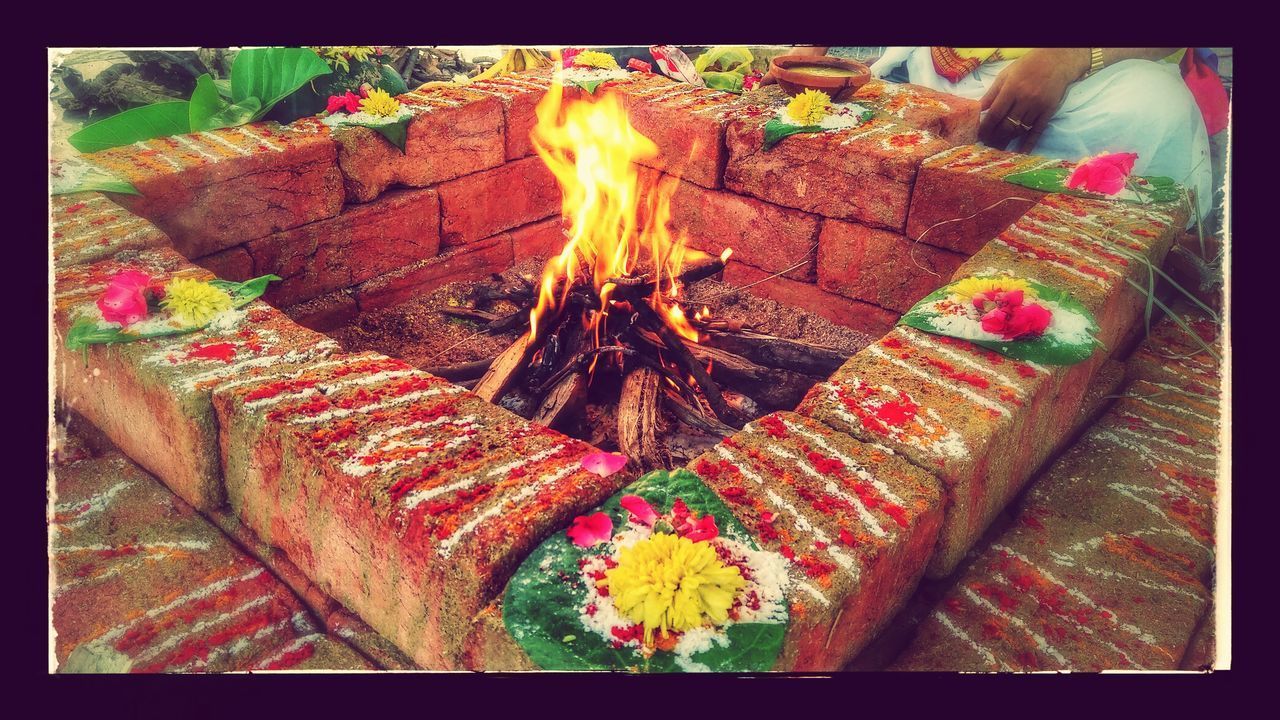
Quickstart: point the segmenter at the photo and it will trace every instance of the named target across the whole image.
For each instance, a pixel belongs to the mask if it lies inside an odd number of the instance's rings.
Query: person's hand
[[[999,74],[988,91],[980,100],[980,107],[986,114],[979,128],[979,138],[990,147],[1005,149],[1016,137],[1023,136],[1018,150],[1029,153],[1034,148],[1045,128],[1061,103],[1070,84],[1080,78],[1088,69],[1090,62],[1089,50],[1080,48],[1046,48],[1033,50],[1013,62]]]

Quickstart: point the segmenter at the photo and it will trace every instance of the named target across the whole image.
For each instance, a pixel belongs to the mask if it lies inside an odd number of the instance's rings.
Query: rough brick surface
[[[734,259],[772,273],[787,271],[783,277],[810,282],[814,279],[814,259],[820,218],[812,215],[727,192],[710,190],[685,182],[679,182],[672,196],[670,226],[675,234],[685,237],[688,245],[717,256],[727,247],[732,248]]]
[[[245,246],[252,258],[254,276],[275,274],[283,279],[270,285],[263,298],[274,305],[294,305],[331,291],[353,286],[376,276],[436,255],[440,245],[440,203],[435,189],[391,191],[372,202],[347,206],[338,216],[249,242]]]
[[[444,183],[439,186],[441,209],[441,232],[443,244],[447,246],[465,245],[510,229],[550,217],[559,213],[561,205],[560,189],[553,174],[540,158],[530,157],[506,163],[501,166]]]
[[[492,273],[504,271],[513,264],[513,241],[511,233],[501,233],[492,237],[450,250],[436,257],[421,261],[370,280],[356,288],[355,295],[360,310],[365,311],[394,305],[414,297],[422,296],[447,283],[476,280]]]
[[[577,514],[604,500],[628,481],[624,473],[603,479],[581,469],[579,462],[591,447],[527,422],[454,386],[389,358],[365,355],[318,363],[304,369],[226,388],[216,395],[230,499],[247,523],[268,541],[283,549],[300,568],[426,669],[460,668],[474,616],[495,598],[516,566],[534,546]]]
[[[54,262],[58,268],[94,262],[108,258],[120,251],[164,247],[170,245],[167,236],[155,226],[112,202],[107,196],[96,192],[51,196],[50,224]]]
[[[934,471],[945,485],[950,500],[939,546],[928,571],[931,578],[947,575],[995,517],[1064,438],[1077,417],[1092,376],[1107,356],[1099,349],[1090,360],[1073,366],[1052,368],[1013,361],[965,342],[900,327],[853,357],[825,383],[815,386],[798,411],[865,440],[882,442],[920,466]],[[1124,280],[1139,277],[1139,266],[1114,251],[1120,246],[1158,263],[1168,248],[1179,220],[1174,209],[1145,209],[1133,205],[1072,200],[1053,195],[1039,206],[1055,218],[1053,225],[1030,220],[1001,235],[956,271],[955,278],[982,272],[1005,272],[1069,291],[1096,315],[1103,347],[1111,347],[1138,319],[1141,298]],[[1082,234],[1104,225],[1111,231],[1107,239],[1085,239]]]
[[[335,145],[328,137],[290,131],[271,122],[155,139],[88,155],[86,159],[131,182],[142,195],[119,195],[117,202],[163,229],[179,252],[190,258],[201,257],[252,239],[335,215],[340,210],[343,199]]]
[[[910,238],[966,254],[972,254],[1018,219],[1033,205],[1044,197],[1045,193],[1003,181],[1004,177],[1013,173],[1064,165],[1062,161],[1006,152],[976,145],[964,145],[943,152],[925,161],[921,166],[912,196],[906,231]]]
[[[835,323],[875,336],[885,333],[898,321],[899,314],[873,304],[847,298],[821,289],[815,284],[797,281],[784,277],[771,277],[773,274],[730,259],[723,274],[724,282],[728,285],[738,287],[750,285],[744,292],[770,299],[814,313]]]
[[[509,74],[468,83],[467,90],[497,97],[503,104],[505,132],[505,156],[508,161],[535,154],[529,135],[537,121],[535,109],[538,103],[544,96],[550,84],[549,74],[538,71]]]
[[[818,246],[817,263],[817,283],[822,289],[848,297],[873,303],[898,312],[906,312],[919,300],[946,282],[953,272],[964,261],[964,256],[913,242],[901,234],[828,219],[823,224]]]
[[[979,101],[932,90],[926,87],[907,83],[890,83],[874,80],[855,92],[851,101],[870,107],[877,112],[891,117],[911,127],[931,132],[952,144],[968,144],[976,142],[979,119]]]
[[[921,626],[915,640],[890,670],[998,671],[1144,669],[1176,669],[1198,621],[1208,603],[1207,592],[1197,579],[1171,571],[1148,555],[1140,541],[1080,521],[1048,518],[1020,522],[986,549]]]
[[[338,144],[338,157],[348,202],[365,202],[372,200],[393,184],[424,187],[500,165],[506,158],[503,111],[503,103],[496,97],[459,88],[438,88],[422,92],[412,91],[396,98],[416,113],[409,126],[405,149],[403,153],[374,130],[358,127],[340,128],[333,131],[314,120],[298,121],[291,126],[299,131],[332,137]]]
[[[763,150],[763,127],[787,100],[779,89],[773,88],[752,95],[760,97],[729,124],[726,135],[729,157],[725,172],[725,185],[731,190],[777,204],[832,218],[856,221],[901,232],[905,228],[912,188],[919,165],[925,159],[949,147],[948,143],[930,132],[913,129],[879,115],[858,127],[842,131],[795,135],[785,139],[768,151]]]
[[[207,521],[118,452],[95,459],[84,459],[55,469],[56,503],[51,524],[55,585],[53,605],[54,653],[61,672],[213,672],[235,670],[372,669],[372,665],[342,642],[324,635],[294,596],[261,565],[241,552]]]
[[[1216,618],[1213,605],[1211,603],[1201,620],[1200,624],[1192,638],[1181,662],[1180,669],[1185,670],[1206,670],[1213,669],[1216,661]]]
[[[1151,335],[1136,349],[1126,365],[1126,374],[1134,380],[1148,380],[1160,386],[1196,395],[1216,398],[1221,392],[1223,381],[1220,363],[1192,336],[1170,317],[1153,324]],[[1204,344],[1214,347],[1220,357],[1223,353],[1223,345],[1219,326],[1199,310],[1179,303],[1172,306],[1182,321]]]
[[[706,188],[722,187],[722,175],[728,156],[725,144],[725,131],[730,119],[747,104],[741,97],[731,93],[679,83],[654,75],[616,88],[624,99],[632,127],[655,142],[659,151],[656,158],[640,160],[641,164],[656,168]]]
[[[177,276],[207,278],[211,275],[189,264],[171,250],[152,250],[128,257],[122,253],[112,260],[66,270],[56,276],[55,348],[58,397],[64,406],[85,416],[133,459],[167,483],[183,499],[202,509],[220,506],[223,495],[217,451],[216,427],[210,399],[211,388],[227,381],[241,381],[261,370],[327,354],[338,348],[335,342],[300,327],[260,300],[243,308],[240,321],[232,328],[108,346],[91,346],[86,354],[65,351],[63,335],[78,314],[88,311],[110,276],[125,269],[142,269],[158,281]]]
[[[201,258],[193,259],[193,263],[209,271],[219,278],[234,281],[245,281],[255,276],[253,265],[253,260],[244,246],[236,246]]]
[[[529,257],[549,257],[557,254],[563,250],[568,241],[564,222],[558,217],[527,225],[511,231],[514,261]]]

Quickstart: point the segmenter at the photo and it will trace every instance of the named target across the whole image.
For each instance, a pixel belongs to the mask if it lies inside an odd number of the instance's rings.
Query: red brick
[[[392,191],[370,203],[349,205],[337,216],[253,241],[245,245],[252,257],[254,275],[276,274],[283,280],[271,284],[264,299],[275,305],[293,305],[334,290],[351,287],[376,276],[436,255],[440,247],[439,200],[435,189]]]
[[[792,280],[785,277],[771,277],[771,273],[731,260],[724,271],[724,282],[731,286],[743,286],[753,283],[746,292],[814,313],[835,323],[875,336],[881,335],[893,327],[901,315],[875,305],[827,292],[814,284]]]
[[[86,159],[125,179],[136,187],[141,195],[119,195],[117,201],[136,214],[154,223],[169,236],[175,248],[188,258],[202,257],[249,240],[336,215],[342,206],[341,174],[338,169],[336,145],[327,137],[290,131],[271,122],[157,139],[87,155]]]
[[[561,200],[560,190],[554,175],[538,157],[532,157],[510,162],[498,167],[440,184],[442,244],[449,247],[467,244],[519,226],[556,215],[560,210]]]
[[[501,233],[484,240],[456,248],[436,257],[421,261],[370,280],[357,287],[355,293],[360,310],[367,311],[397,304],[413,297],[422,296],[449,282],[473,281],[508,268],[514,263],[512,234]]]
[[[1006,152],[975,145],[966,145],[943,152],[925,161],[920,169],[912,196],[906,231],[909,238],[966,254],[972,254],[1014,222],[1046,194],[1004,181],[1006,175],[1040,167],[1061,165],[1061,161]]]
[[[568,236],[565,231],[564,223],[561,218],[556,217],[547,220],[531,224],[512,230],[514,257],[516,261],[528,257],[548,257],[558,254],[568,242]]]
[[[550,76],[543,70],[497,76],[486,80],[473,81],[467,84],[467,90],[497,97],[502,102],[505,124],[505,156],[508,161],[535,154],[529,135],[537,121],[535,110],[537,105],[545,95],[550,83]]]
[[[318,332],[329,332],[348,323],[356,317],[358,309],[354,293],[351,289],[341,289],[301,303],[280,309],[299,325]]]
[[[823,224],[818,247],[817,264],[818,285],[825,290],[852,298],[867,301],[895,311],[906,312],[916,302],[945,283],[953,272],[964,260],[964,256],[913,242],[900,234],[828,219]]]
[[[51,242],[55,265],[59,268],[94,262],[108,258],[123,250],[138,250],[170,246],[167,236],[155,226],[114,203],[107,196],[95,192],[51,196],[50,220]]]
[[[905,83],[888,83],[876,80],[865,85],[854,94],[851,101],[868,106],[878,113],[889,116],[913,128],[928,131],[955,145],[976,143],[979,120],[979,101],[936,91],[922,86]]]
[[[727,247],[733,250],[733,258],[772,273],[786,271],[785,277],[803,281],[812,281],[815,272],[813,259],[817,242],[819,217],[727,192],[710,190],[685,182],[679,182],[672,197],[670,226],[674,235],[685,237],[689,246],[717,256]]]
[[[827,217],[860,222],[901,232],[905,227],[912,188],[919,165],[925,159],[949,147],[948,143],[935,135],[878,116],[851,130],[789,136],[767,151],[763,149],[763,126],[787,101],[780,89],[773,88],[753,95],[759,104],[746,108],[729,124],[726,136],[729,158],[725,173],[725,186],[736,192],[750,195],[775,204],[795,208]]]
[[[204,518],[119,453],[113,451],[98,459],[84,460],[58,468],[54,480],[57,504],[50,524],[53,540],[51,563],[56,576],[51,619],[56,636],[53,651],[60,672],[213,672],[258,669],[372,669],[371,665],[344,643],[323,635],[299,601],[265,567],[241,551]]]
[[[195,264],[208,270],[221,279],[239,282],[247,280],[255,276],[253,265],[253,260],[244,246],[237,246],[216,253],[193,260]]]
[[[632,127],[656,143],[658,150],[657,157],[638,160],[640,164],[659,169],[700,186],[713,189],[721,188],[723,172],[728,156],[725,144],[725,130],[734,113],[746,103],[741,97],[731,93],[674,82],[655,74],[642,80],[618,86],[616,90],[624,99]]]
[[[331,134],[339,145],[338,160],[342,172],[348,202],[368,202],[394,184],[424,187],[500,165],[506,158],[502,101],[495,97],[458,88],[438,88],[422,92],[413,91],[397,98],[417,113],[410,123],[404,153],[372,129],[355,127],[335,129]],[[329,129],[316,122],[304,121],[294,124],[328,135]]]
[[[1221,358],[1224,346],[1221,329],[1205,312],[1181,300],[1172,305],[1173,310],[1187,327],[1195,333],[1194,337],[1170,317],[1166,317],[1153,324],[1150,333],[1129,359],[1126,365],[1126,376],[1136,380],[1146,380],[1190,394],[1216,399],[1223,392],[1222,364],[1210,354],[1196,338],[1213,348]]]

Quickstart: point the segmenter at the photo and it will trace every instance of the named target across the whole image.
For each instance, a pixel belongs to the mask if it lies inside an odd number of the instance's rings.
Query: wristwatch
[[[1103,61],[1102,48],[1090,48],[1090,66],[1082,78],[1086,78],[1094,74],[1103,68]]]

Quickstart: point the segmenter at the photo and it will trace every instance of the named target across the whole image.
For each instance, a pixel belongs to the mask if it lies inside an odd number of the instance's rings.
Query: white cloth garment
[[[1202,217],[1208,213],[1212,199],[1212,174],[1207,133],[1201,114],[1176,64],[1141,60],[1125,60],[1103,68],[1098,73],[1070,85],[1062,102],[1032,152],[1036,155],[1075,161],[1104,152],[1137,152],[1134,174],[1169,177],[1195,192]],[[972,99],[982,98],[1001,71],[1014,61],[986,62],[955,84],[936,73],[928,47],[890,47],[870,69],[879,78],[905,63],[911,83]],[[1018,147],[1016,139],[1008,150]]]

